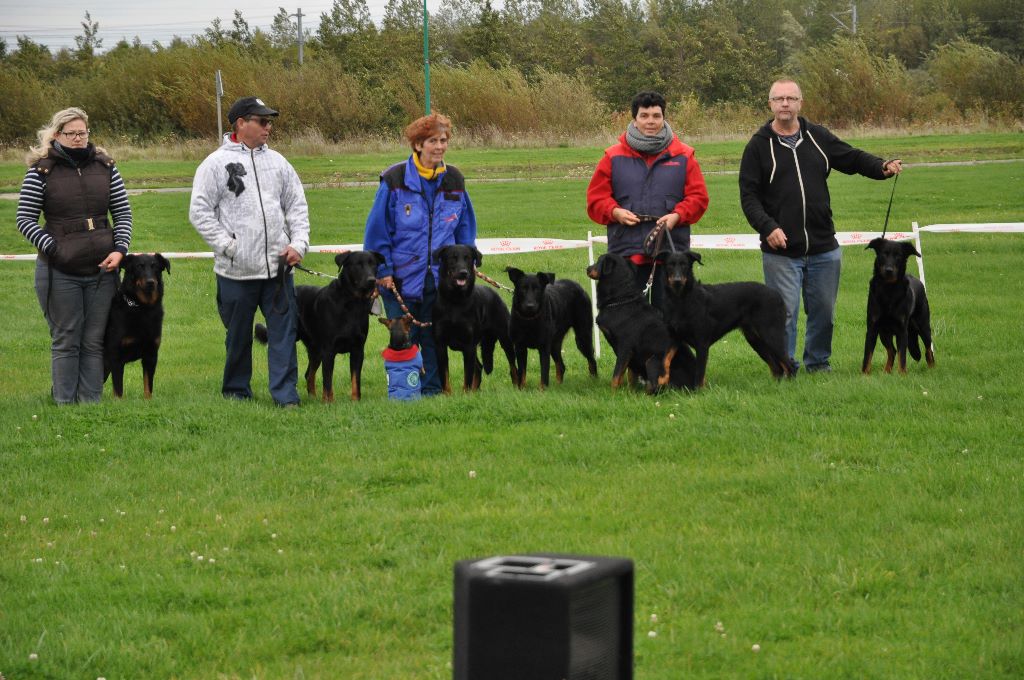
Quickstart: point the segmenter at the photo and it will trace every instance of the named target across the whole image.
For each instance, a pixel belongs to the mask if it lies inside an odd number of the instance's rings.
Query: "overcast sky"
[[[23,35],[56,51],[62,47],[74,47],[74,37],[82,34],[82,21],[87,10],[93,21],[99,23],[99,34],[103,41],[102,50],[113,48],[123,38],[132,41],[137,35],[145,45],[155,40],[165,45],[176,35],[184,38],[202,33],[218,16],[225,27],[230,27],[235,9],[240,9],[251,28],[269,29],[272,19],[283,5],[291,14],[301,8],[304,15],[302,27],[316,31],[320,15],[330,10],[333,0],[289,0],[297,4],[292,6],[284,5],[281,0],[180,0],[173,2],[158,0],[94,0],[82,2],[78,0],[0,0],[0,38],[6,40],[9,52],[16,47],[16,36]],[[387,0],[366,0],[373,18],[379,24]],[[432,13],[437,10],[438,0],[428,0],[428,7]]]

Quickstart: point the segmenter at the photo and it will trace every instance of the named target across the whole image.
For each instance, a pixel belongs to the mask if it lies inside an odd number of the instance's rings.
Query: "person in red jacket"
[[[644,241],[655,227],[664,227],[676,250],[689,248],[691,226],[703,216],[709,204],[707,188],[693,148],[681,142],[673,132],[665,117],[666,101],[660,93],[645,90],[632,99],[631,110],[633,119],[616,144],[606,149],[594,172],[587,191],[588,216],[596,223],[607,225],[608,251],[625,256],[637,265],[636,278],[641,287],[645,287],[653,267],[652,253],[645,252]],[[663,282],[655,281],[651,295],[652,304],[658,305],[663,297]]]

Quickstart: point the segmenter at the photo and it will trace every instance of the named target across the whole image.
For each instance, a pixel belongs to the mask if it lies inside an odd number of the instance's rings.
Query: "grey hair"
[[[46,157],[49,151],[52,142],[65,125],[75,120],[82,120],[88,128],[88,114],[82,109],[75,107],[70,107],[55,113],[48,124],[39,129],[37,133],[38,146],[32,147],[26,157],[27,164],[31,165],[36,161]],[[97,151],[104,151],[97,147]]]

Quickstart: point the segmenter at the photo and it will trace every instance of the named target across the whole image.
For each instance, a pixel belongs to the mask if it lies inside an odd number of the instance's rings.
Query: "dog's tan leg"
[[[144,398],[149,400],[152,396],[152,375],[146,374],[144,371],[143,378]]]
[[[872,368],[871,364],[873,357],[873,352],[869,352],[865,354],[862,364],[862,373],[865,375],[870,375]]]
[[[895,351],[891,350],[887,348],[887,357],[886,362],[884,368],[884,373],[891,373],[895,362]]]
[[[328,403],[334,403],[334,394],[333,389],[330,390],[324,390],[323,395],[323,402]]]
[[[356,375],[351,375],[351,401],[359,401],[361,397],[360,385]]]
[[[935,359],[933,350],[930,345],[926,350],[925,355],[927,366],[930,368],[934,368],[935,364]]]
[[[662,387],[670,383],[670,369],[671,363],[677,352],[677,347],[673,346],[666,353],[662,362],[662,372],[657,381],[659,386]]]
[[[316,398],[316,378],[315,373],[313,374],[307,373],[306,380],[307,394],[312,397]]]

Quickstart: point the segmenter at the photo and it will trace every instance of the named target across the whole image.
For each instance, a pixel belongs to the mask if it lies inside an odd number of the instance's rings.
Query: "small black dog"
[[[693,264],[702,262],[699,253],[689,251],[661,253],[657,260],[665,280],[666,293],[662,308],[666,323],[675,340],[692,348],[696,355],[696,370],[691,388],[698,389],[706,384],[706,371],[710,347],[728,332],[739,328],[750,345],[769,367],[775,379],[794,375],[794,367],[786,352],[785,335],[786,314],[783,299],[777,291],[757,282],[739,282],[705,285],[693,276]]]
[[[127,254],[121,261],[120,268],[125,273],[112,302],[106,327],[104,343],[104,381],[110,375],[114,397],[123,397],[123,378],[125,364],[140,359],[142,364],[144,398],[151,398],[162,333],[164,286],[162,276],[163,271],[170,273],[170,263],[161,253],[150,255]]]
[[[316,397],[316,373],[322,367],[322,398],[324,402],[334,402],[333,375],[336,354],[349,353],[351,400],[361,399],[361,372],[369,326],[370,311],[376,291],[376,268],[385,261],[383,256],[373,250],[339,253],[334,259],[340,271],[337,278],[325,287],[296,286],[296,301],[298,309],[298,325],[297,340],[302,342],[307,351],[308,363],[305,373],[307,392],[311,397]],[[255,335],[260,342],[266,342],[266,327],[257,323]]]
[[[512,383],[516,384],[515,358],[509,334],[510,313],[503,300],[493,289],[475,286],[475,267],[482,263],[482,255],[475,247],[464,245],[450,245],[434,251],[434,257],[440,264],[438,290],[438,296],[433,309],[433,326],[439,375],[445,393],[450,393],[448,348],[463,353],[464,377],[464,391],[479,390],[482,372],[489,374],[493,371],[494,344],[500,343],[508,361]],[[477,346],[480,346],[482,362],[477,358]]]
[[[578,283],[567,279],[557,280],[554,273],[527,274],[515,267],[507,267],[506,271],[514,286],[511,311],[510,334],[515,353],[518,387],[525,387],[528,349],[539,350],[541,388],[549,386],[550,361],[554,359],[557,382],[562,384],[565,368],[561,353],[563,340],[570,328],[574,331],[576,346],[587,360],[590,375],[596,377],[597,371],[592,335],[593,317],[590,298]]]
[[[876,341],[879,337],[888,354],[884,370],[891,373],[896,353],[899,355],[899,373],[906,373],[906,355],[908,348],[914,360],[920,361],[921,352],[918,342],[919,336],[924,346],[927,365],[932,368],[935,364],[930,323],[930,310],[923,283],[918,279],[906,273],[906,265],[910,255],[921,256],[911,243],[875,238],[865,247],[875,250],[874,272],[869,285],[867,312],[867,327],[862,372],[869,375]]]
[[[646,381],[646,391],[650,394],[667,385],[686,384],[692,380],[692,354],[684,347],[681,352],[669,332],[660,312],[645,300],[635,278],[635,265],[618,254],[606,253],[598,258],[597,262],[586,269],[588,277],[597,281],[597,305],[599,311],[596,322],[616,354],[616,361],[612,377],[612,389],[618,388],[627,369],[635,376],[643,376]],[[681,358],[687,365],[680,370],[678,363]]]

